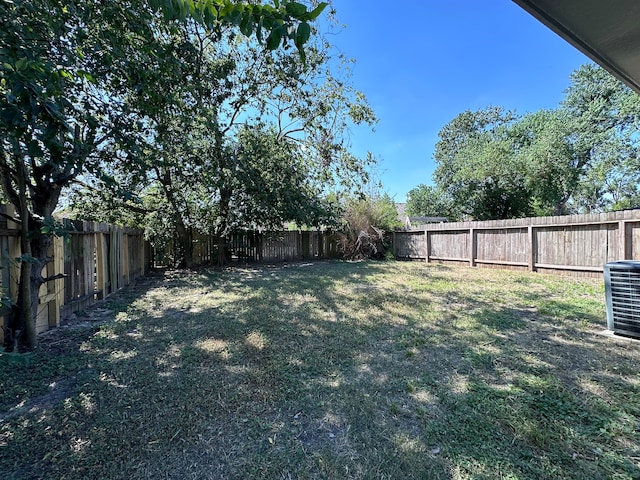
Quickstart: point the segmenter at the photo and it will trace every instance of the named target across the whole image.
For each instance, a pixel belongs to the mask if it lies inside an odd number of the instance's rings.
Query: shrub
[[[386,254],[391,246],[385,233],[400,225],[397,214],[395,202],[386,194],[382,196],[370,196],[348,201],[343,216],[343,227],[339,235],[339,248],[344,258],[354,260],[369,258],[380,259],[386,258]]]

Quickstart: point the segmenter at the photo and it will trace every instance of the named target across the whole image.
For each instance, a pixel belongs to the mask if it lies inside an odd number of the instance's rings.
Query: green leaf
[[[218,18],[218,12],[219,7],[213,5],[213,0],[208,0],[202,4],[203,12],[203,18],[204,24],[210,27],[215,24]]]
[[[295,2],[290,2],[285,5],[286,9],[286,13],[291,16],[297,18],[302,16],[307,13],[307,8],[305,5]]]
[[[295,41],[295,45],[299,46],[303,45],[309,40],[311,32],[311,27],[307,22],[303,22],[298,25]]]
[[[28,153],[31,158],[41,157],[45,154],[40,146],[40,144],[36,140],[32,140],[28,145]]]
[[[262,32],[263,27],[263,23],[262,18],[260,18],[256,27],[256,35],[258,42],[262,43],[263,39]]]
[[[275,28],[271,32],[269,36],[266,41],[266,45],[269,50],[275,50],[279,45],[281,41],[281,35],[279,29]]]
[[[178,8],[179,6],[178,18],[182,21],[186,20],[187,16],[189,13],[189,8],[186,1],[184,0],[178,0]]]
[[[220,8],[218,14],[218,18],[222,20],[222,19],[227,20],[231,13],[233,9],[233,5],[231,4],[226,4],[224,7]]]
[[[26,58],[21,58],[15,62],[15,70],[18,71],[25,69],[27,65],[28,61]]]
[[[92,115],[88,115],[86,118],[88,126],[93,129],[98,128],[99,124],[100,125],[99,121],[96,117]]]
[[[192,16],[197,23],[203,24],[205,21],[203,13],[203,8],[202,10],[200,3],[199,6],[192,11]]]
[[[304,16],[303,20],[308,21],[312,21],[316,19],[324,10],[327,6],[328,4],[325,2],[321,2],[317,7],[310,12],[309,12]]]
[[[248,37],[253,33],[253,17],[250,13],[246,12],[245,13],[240,24],[240,30],[242,34]]]
[[[302,45],[298,45],[296,42],[296,46],[298,50],[302,63],[306,66],[306,62],[307,58],[306,59],[306,54]]]
[[[95,83],[95,78],[88,72],[84,70],[79,70],[78,72],[78,76],[85,79],[86,80],[91,83]]]
[[[231,23],[235,25],[240,25],[243,19],[243,13],[244,9],[242,5],[234,5],[234,6],[228,16],[227,20]]]

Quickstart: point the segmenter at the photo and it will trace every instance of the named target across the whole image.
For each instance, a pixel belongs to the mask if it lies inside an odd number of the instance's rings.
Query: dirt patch
[[[61,326],[39,334],[39,349],[51,352],[63,353],[70,350],[77,350],[82,342],[86,340],[102,325],[112,320],[116,314],[117,304],[129,301],[144,294],[151,288],[168,278],[178,273],[171,271],[157,271],[149,274],[145,277],[139,279],[133,284],[111,295],[105,300],[93,305],[82,311],[71,315],[61,320]]]
[[[59,378],[53,381],[49,385],[49,392],[15,406],[5,413],[0,413],[0,424],[10,419],[21,415],[38,413],[52,409],[74,393],[77,382],[76,377]]]
[[[109,310],[102,316],[78,316],[74,315],[64,321],[64,323],[59,327],[40,334],[38,349],[50,353],[63,355],[69,352],[76,351],[84,341],[85,341],[105,323],[113,318],[113,312]]]

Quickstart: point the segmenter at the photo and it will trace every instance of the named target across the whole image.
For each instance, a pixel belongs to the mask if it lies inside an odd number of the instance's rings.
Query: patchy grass
[[[0,477],[5,478],[78,478],[463,479],[640,478],[640,344],[596,335],[605,325],[602,282],[493,270],[408,263],[334,263],[275,268],[169,273],[116,297],[78,324],[46,336],[31,365],[3,371],[0,398]]]

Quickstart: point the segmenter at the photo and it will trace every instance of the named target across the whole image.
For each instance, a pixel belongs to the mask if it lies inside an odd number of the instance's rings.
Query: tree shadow
[[[422,283],[396,282],[384,263],[318,263],[313,265],[172,274],[113,305],[114,318],[75,341],[75,350],[51,351],[40,359],[50,370],[45,374],[28,371],[11,373],[12,382],[35,382],[74,377],[62,400],[34,414],[24,413],[0,421],[1,469],[17,478],[65,473],[71,478],[96,476],[227,478],[410,478],[494,477],[498,473],[516,478],[605,478],[614,474],[640,475],[639,467],[622,457],[637,458],[638,403],[614,404],[619,399],[639,392],[634,370],[638,351],[595,336],[589,328],[600,318],[558,298],[547,302],[548,310],[531,306],[541,299],[525,298],[511,306],[484,298],[480,286],[475,294],[428,288],[451,281],[450,269],[424,267],[419,274]],[[30,443],[48,446],[47,452],[21,448]],[[21,398],[28,402],[29,388]]]

